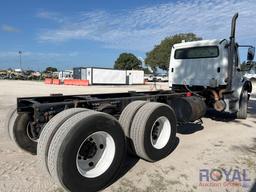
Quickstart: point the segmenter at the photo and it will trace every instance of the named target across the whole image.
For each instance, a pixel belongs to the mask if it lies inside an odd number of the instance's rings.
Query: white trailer
[[[136,85],[140,84],[144,84],[144,71],[140,70],[127,70],[126,73],[128,82],[127,83],[127,84],[131,85],[138,84]]]
[[[144,84],[144,71],[138,70],[119,70],[107,68],[106,68],[87,67],[89,68],[74,68],[74,78],[76,79],[89,80],[89,84],[92,85],[127,85],[140,84]]]
[[[106,84],[111,85],[125,85],[126,83],[126,71],[122,70],[118,70],[103,68],[95,68],[91,67],[93,68],[88,68],[86,69],[87,73],[86,78],[87,76],[87,80],[89,80],[89,84],[92,85],[102,85]]]

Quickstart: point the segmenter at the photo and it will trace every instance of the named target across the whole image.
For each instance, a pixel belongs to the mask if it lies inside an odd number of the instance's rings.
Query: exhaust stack
[[[232,82],[233,78],[234,68],[237,64],[236,61],[233,60],[236,49],[235,32],[236,34],[236,22],[238,17],[238,13],[237,13],[233,16],[232,21],[231,28],[231,32],[229,45],[229,49],[228,66],[228,75],[227,90],[228,92],[232,91]]]

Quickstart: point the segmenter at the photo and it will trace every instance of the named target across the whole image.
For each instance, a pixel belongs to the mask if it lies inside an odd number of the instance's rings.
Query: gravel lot
[[[104,190],[109,192],[138,191],[234,191],[256,191],[255,181],[256,177],[256,126],[256,97],[252,96],[249,106],[249,116],[247,120],[235,120],[228,116],[224,117],[214,113],[214,117],[209,117],[203,118],[203,124],[190,124],[180,127],[177,134],[178,140],[177,145],[173,152],[166,158],[156,163],[149,163],[135,158],[129,157],[124,167],[124,173],[119,180]],[[103,86],[81,87],[50,85],[45,85],[40,82],[10,81],[0,80],[0,171],[0,192],[31,192],[62,191],[56,184],[41,171],[37,158],[17,149],[9,140],[6,135],[6,130],[4,123],[9,106],[15,104],[16,98],[23,96],[31,96],[48,95],[52,93],[77,94],[92,93],[121,92],[135,90],[139,91],[150,90],[150,85],[140,86]],[[232,169],[228,178],[243,178],[243,175],[250,181],[233,183],[229,182],[225,182],[225,174],[216,186],[200,186],[200,170],[205,169],[210,171],[215,168],[228,170]],[[157,87],[164,89],[168,88],[168,84],[162,84]],[[245,169],[246,175],[239,174]]]

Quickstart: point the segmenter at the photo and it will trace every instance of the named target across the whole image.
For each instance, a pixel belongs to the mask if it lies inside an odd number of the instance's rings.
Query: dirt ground
[[[130,157],[127,158],[127,162],[124,166],[124,172],[119,180],[103,191],[111,192],[125,192],[168,191],[168,192],[179,191],[256,191],[256,186],[255,182],[256,178],[256,118],[256,88],[249,104],[249,116],[247,120],[236,120],[229,116],[221,116],[215,113],[203,118],[203,124],[194,123],[179,127],[177,137],[177,145],[173,152],[166,158],[156,163],[150,163]],[[47,192],[62,191],[57,185],[40,170],[40,166],[36,156],[32,156],[18,149],[11,143],[6,135],[4,124],[9,106],[15,104],[17,97],[28,96],[48,95],[52,93],[76,94],[93,93],[119,92],[137,90],[137,91],[150,90],[150,85],[140,86],[103,86],[81,87],[50,85],[45,85],[39,82],[11,81],[2,80],[0,83],[0,192]],[[206,181],[207,172],[214,180],[217,173],[222,174],[219,181],[215,181],[210,178],[209,182]],[[168,84],[160,84],[157,88],[168,89]],[[200,173],[205,176],[200,183]],[[217,171],[210,173],[213,169],[218,169]]]

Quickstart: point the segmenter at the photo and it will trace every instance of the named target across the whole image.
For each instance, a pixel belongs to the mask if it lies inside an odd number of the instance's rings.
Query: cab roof
[[[173,46],[175,49],[180,48],[196,47],[203,46],[212,46],[222,44],[224,42],[228,43],[227,42],[227,40],[225,39],[214,39],[212,40],[203,40],[188,42],[178,43],[173,45]]]

